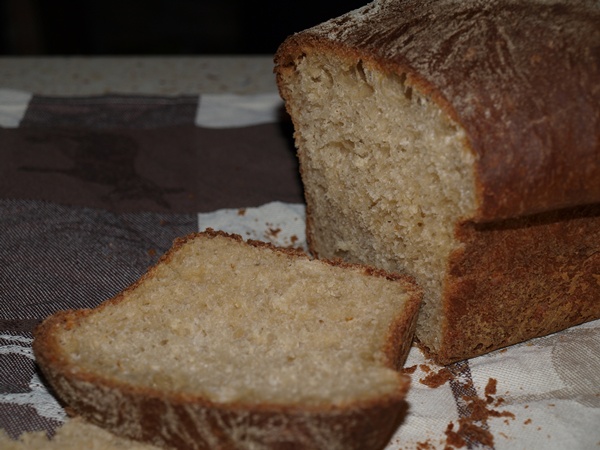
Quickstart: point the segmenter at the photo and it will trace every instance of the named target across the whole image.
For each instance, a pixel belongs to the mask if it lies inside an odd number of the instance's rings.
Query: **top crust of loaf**
[[[384,72],[405,75],[407,81],[435,102],[466,131],[469,147],[476,157],[477,211],[472,219],[485,222],[600,202],[600,33],[600,3],[594,0],[553,1],[549,0],[492,0],[484,2],[473,0],[383,0],[370,3],[364,7],[289,37],[278,50],[275,59],[279,86],[285,99],[284,73],[293,69],[296,61],[308,52],[334,52],[350,58],[367,60]]]

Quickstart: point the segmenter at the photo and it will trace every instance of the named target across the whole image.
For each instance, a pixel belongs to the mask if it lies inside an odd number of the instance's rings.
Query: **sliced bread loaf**
[[[600,3],[595,0],[557,1],[525,0],[455,1],[380,0],[289,37],[278,50],[275,61],[279,88],[295,127],[295,135],[307,205],[307,236],[312,253],[322,258],[341,258],[415,276],[426,292],[417,328],[417,338],[433,358],[444,364],[467,358],[600,317],[600,26]]]
[[[93,310],[63,311],[47,319],[36,330],[33,346],[37,361],[57,394],[79,415],[121,436],[174,448],[266,449],[271,448],[317,449],[370,449],[384,446],[401,419],[409,380],[399,372],[410,347],[422,293],[412,279],[366,267],[315,260],[302,253],[210,230],[176,241],[172,249],[133,286]]]

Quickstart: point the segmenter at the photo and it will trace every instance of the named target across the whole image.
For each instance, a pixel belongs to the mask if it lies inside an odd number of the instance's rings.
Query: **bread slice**
[[[421,296],[420,288],[409,278],[366,267],[311,259],[304,253],[255,241],[245,242],[238,236],[210,230],[175,241],[173,248],[133,286],[94,309],[60,312],[44,321],[36,331],[33,346],[35,356],[49,383],[68,406],[86,419],[121,436],[161,446],[196,449],[212,448],[259,449],[279,448],[310,449],[366,449],[383,447],[402,418],[409,379],[399,372],[410,348]]]
[[[464,359],[600,317],[600,92],[600,3],[594,0],[568,1],[513,0],[416,2],[411,0],[380,0],[287,38],[275,56],[277,82],[293,124],[307,206],[307,236],[311,252],[318,257],[344,259],[414,276],[426,292],[415,334],[423,347],[441,365]]]
[[[16,439],[12,439],[4,430],[0,429],[0,449],[5,450],[160,450],[160,447],[119,437],[104,429],[91,424],[78,417],[67,418],[65,423],[58,428],[50,439],[45,431],[25,432]]]

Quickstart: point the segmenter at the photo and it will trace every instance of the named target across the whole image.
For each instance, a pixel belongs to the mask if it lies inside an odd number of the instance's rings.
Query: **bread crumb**
[[[498,382],[495,378],[490,378],[486,386],[484,391],[485,397],[488,403],[493,403],[494,399],[493,395],[496,395],[497,390]]]
[[[460,448],[465,447],[466,443],[463,437],[458,433],[453,430],[454,426],[454,423],[450,422],[447,427],[445,431],[446,437],[446,444],[456,448]]]
[[[484,391],[486,398],[488,398],[497,393],[497,380],[493,378],[490,378],[486,386]]]
[[[432,445],[428,439],[427,441],[421,442],[417,442],[416,445],[416,450],[435,450],[435,446]]]
[[[419,380],[421,383],[431,388],[437,388],[443,385],[451,379],[452,379],[453,375],[447,368],[442,368],[436,372],[429,372],[427,376]]]
[[[416,371],[417,367],[417,365],[413,365],[413,366],[403,368],[402,370],[403,372],[404,373],[409,375],[414,373]]]
[[[268,237],[277,238],[277,237],[282,230],[280,229],[282,228],[272,228],[270,227],[267,232],[267,235]]]
[[[461,448],[475,443],[485,446],[493,447],[494,443],[494,436],[489,430],[487,424],[488,419],[496,417],[504,417],[507,421],[515,418],[514,414],[508,411],[499,411],[489,408],[494,401],[496,405],[500,404],[505,400],[494,398],[497,391],[497,379],[490,378],[484,390],[485,399],[477,396],[464,396],[463,399],[466,403],[469,415],[458,419],[458,429],[454,430],[455,424],[451,421],[445,430],[447,448]]]

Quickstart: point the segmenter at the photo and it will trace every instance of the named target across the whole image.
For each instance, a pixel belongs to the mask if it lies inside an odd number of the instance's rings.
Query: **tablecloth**
[[[32,330],[44,318],[59,309],[93,307],[135,281],[168,248],[176,237],[211,227],[286,246],[305,247],[303,195],[293,144],[291,125],[276,94],[241,95],[207,94],[171,96],[109,95],[86,97],[52,97],[0,88],[0,426],[13,438],[26,431],[45,430],[50,436],[67,419],[63,408],[48,390],[31,352]],[[461,448],[478,449],[600,449],[600,321],[596,321],[442,368],[427,360],[416,346],[411,349],[405,370],[412,378],[407,415],[388,445],[388,450]]]

